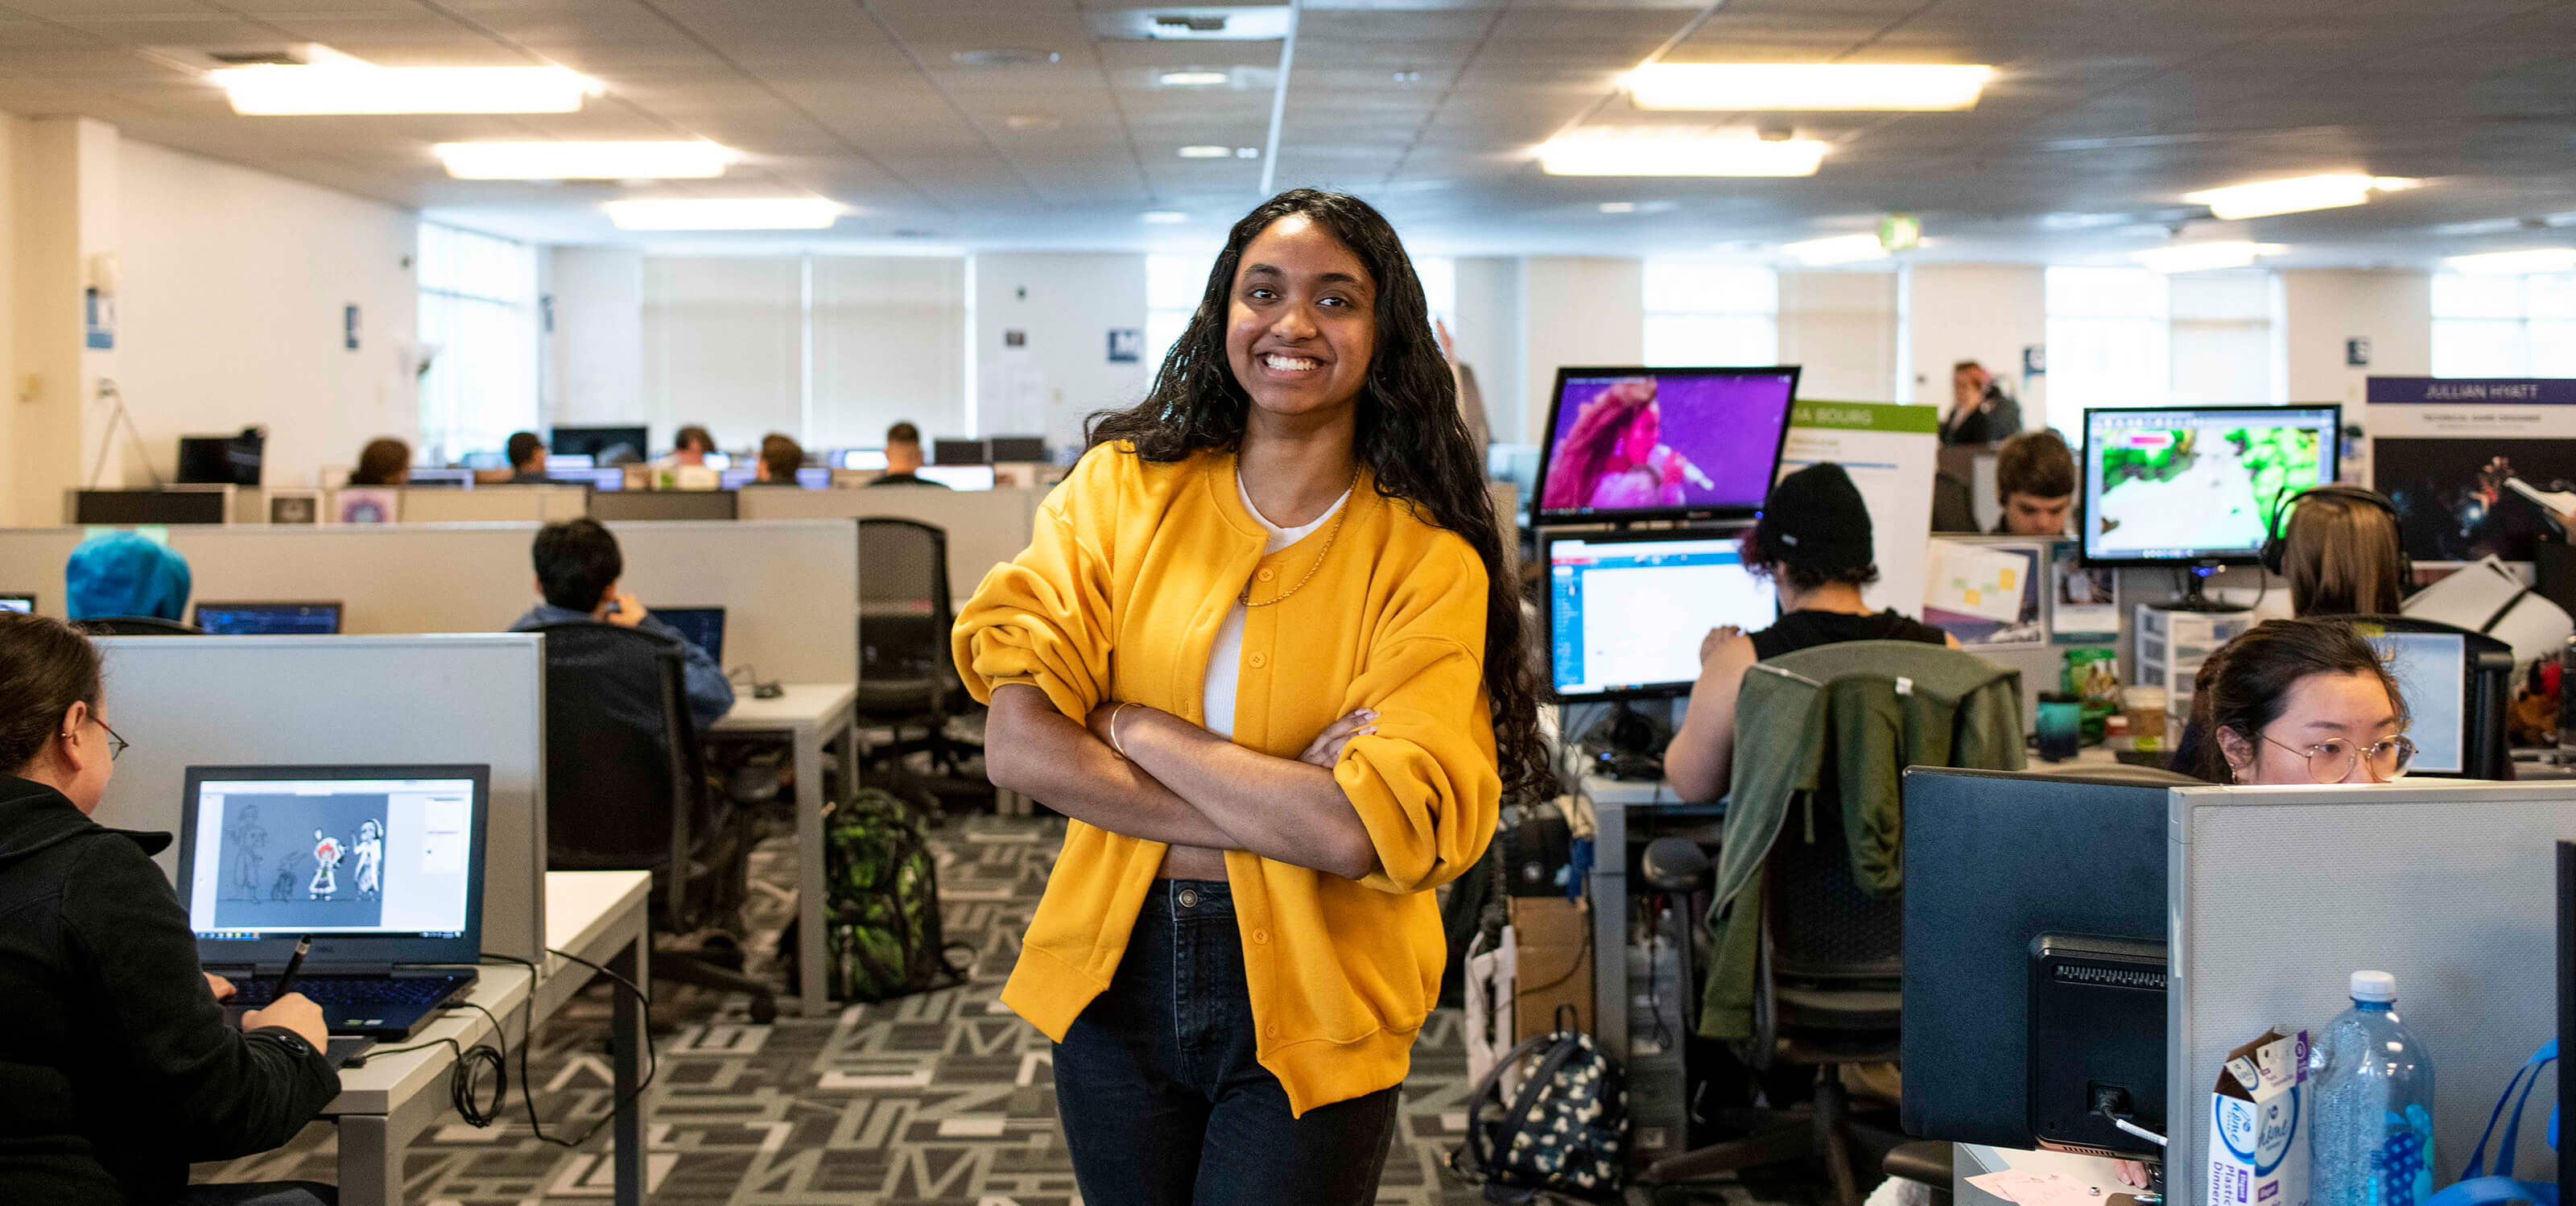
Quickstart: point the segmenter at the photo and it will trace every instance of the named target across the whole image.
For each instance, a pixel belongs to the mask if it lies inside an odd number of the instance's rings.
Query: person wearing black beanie
[[[1731,767],[1736,704],[1744,672],[1756,662],[1819,645],[1864,640],[1905,640],[1957,646],[1946,633],[1889,610],[1872,613],[1863,599],[1863,589],[1877,580],[1872,525],[1865,502],[1842,466],[1827,461],[1801,469],[1776,482],[1759,517],[1741,541],[1743,563],[1773,581],[1781,614],[1771,627],[1749,634],[1732,625],[1711,630],[1701,642],[1702,670],[1693,688],[1685,721],[1665,751],[1665,778],[1684,801],[1714,800],[1724,792]]]

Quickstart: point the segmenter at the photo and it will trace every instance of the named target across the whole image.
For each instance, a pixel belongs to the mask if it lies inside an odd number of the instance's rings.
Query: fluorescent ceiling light
[[[1595,129],[1563,135],[1539,146],[1538,157],[1546,174],[1584,176],[1698,176],[1787,177],[1814,175],[1827,148],[1822,141],[1798,139],[1776,141],[1655,128]]]
[[[2241,241],[2224,241],[2173,245],[2133,253],[2131,258],[2148,267],[2163,273],[2182,273],[2242,267],[2252,264],[2258,257],[2277,254],[2288,249],[2282,246]]]
[[[1640,66],[1622,81],[1636,107],[1657,110],[1932,111],[1973,109],[1994,68],[1982,65],[1867,64],[1685,64],[1661,63]]]
[[[247,115],[402,114],[451,113],[558,113],[579,111],[586,97],[602,91],[599,82],[560,67],[381,67],[339,54],[326,54],[310,64],[264,64],[211,71],[208,78],[226,90],[235,112]]]
[[[1234,152],[1228,147],[1211,144],[1194,144],[1179,147],[1177,152],[1180,157],[1191,159],[1209,159],[1230,157]]]
[[[2448,267],[2458,272],[2476,275],[2522,275],[2576,271],[2576,247],[2556,247],[2473,254],[2449,257],[2444,262]]]
[[[1190,69],[1163,72],[1159,77],[1160,85],[1166,87],[1207,87],[1224,85],[1230,81],[1231,75],[1227,71]]]
[[[1157,210],[1144,212],[1140,219],[1147,224],[1185,224],[1189,219],[1189,215],[1180,211]]]
[[[830,227],[845,210],[839,204],[823,198],[719,199],[639,199],[606,202],[604,208],[618,228],[628,230],[721,230],[822,229]]]
[[[2400,178],[2347,174],[2325,174],[2198,191],[2183,195],[2186,202],[2207,205],[2220,220],[2238,220],[2281,214],[2361,205],[2367,202],[2373,189],[2384,191],[2414,187],[2415,181]]]
[[[557,141],[438,143],[434,149],[452,177],[463,179],[627,179],[710,178],[722,176],[734,153],[719,144],[703,140],[580,142]]]
[[[1811,265],[1824,265],[1857,262],[1885,258],[1890,254],[1875,232],[1822,238],[1784,245],[1780,250],[1786,255]]]
[[[1598,212],[1605,214],[1626,214],[1635,212],[1637,208],[1636,203],[1628,201],[1608,201],[1599,203]]]

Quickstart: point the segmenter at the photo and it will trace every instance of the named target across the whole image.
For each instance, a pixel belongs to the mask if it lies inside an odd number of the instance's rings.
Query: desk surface
[[[390,1055],[370,1055],[362,1067],[341,1070],[341,1092],[323,1109],[323,1116],[388,1114],[417,1095],[440,1087],[456,1059],[455,1053],[437,1039],[453,1039],[462,1048],[490,1038],[494,1024],[479,1011],[457,1007],[434,1020],[405,1042],[384,1044],[389,1047],[433,1046]],[[529,994],[532,976],[527,969],[512,964],[483,965],[467,999],[504,1019],[520,1007]]]
[[[753,698],[748,692],[738,693],[733,708],[712,726],[710,732],[771,731],[823,728],[835,716],[847,713],[855,702],[856,686],[854,682],[784,683],[782,695],[768,699]]]
[[[649,896],[651,874],[646,871],[611,870],[607,871],[548,871],[546,878],[546,944],[551,948],[581,953],[614,926],[627,909],[641,906]],[[560,970],[568,961],[557,958],[548,960],[548,976]]]

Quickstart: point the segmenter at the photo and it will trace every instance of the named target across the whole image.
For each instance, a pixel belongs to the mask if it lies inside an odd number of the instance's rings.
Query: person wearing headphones
[[[2383,494],[2357,485],[2330,483],[2295,494],[2274,511],[2271,533],[2261,552],[2265,569],[2289,579],[2293,614],[2301,617],[2327,615],[2395,615],[2412,580],[2411,566],[2401,544],[2394,504]]]

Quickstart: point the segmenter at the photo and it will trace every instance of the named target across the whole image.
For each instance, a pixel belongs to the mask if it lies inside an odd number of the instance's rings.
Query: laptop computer
[[[723,643],[725,612],[724,607],[694,607],[690,608],[652,608],[649,614],[675,630],[687,641],[704,652],[719,665],[723,665]]]
[[[321,1006],[331,1034],[402,1040],[470,988],[478,973],[489,767],[481,765],[187,767],[177,879],[204,968],[234,982],[238,993],[226,1003],[235,1014],[267,1005],[299,937],[315,939],[294,988]]]
[[[315,602],[198,602],[194,609],[195,626],[210,635],[336,635],[341,631],[342,605],[339,601]]]

